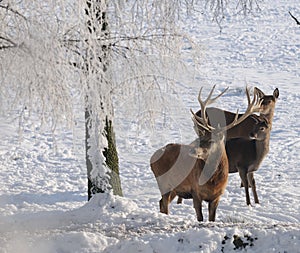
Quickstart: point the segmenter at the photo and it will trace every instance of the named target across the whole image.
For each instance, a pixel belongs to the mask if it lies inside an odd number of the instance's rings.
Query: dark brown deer
[[[247,116],[260,108],[260,101],[257,94],[254,94],[253,102],[249,103],[244,116],[238,118],[238,114],[231,123],[225,126],[216,128],[210,125],[206,116],[206,106],[211,103],[223,93],[213,99],[211,98],[214,88],[213,88],[205,101],[201,100],[201,88],[198,99],[200,104],[202,113],[200,117],[195,117],[195,113],[193,120],[197,124],[199,132],[199,137],[198,148],[193,145],[169,144],[155,152],[150,159],[151,168],[156,178],[162,197],[159,202],[160,206],[160,212],[167,214],[169,213],[169,203],[173,200],[176,195],[183,198],[192,198],[198,221],[203,221],[202,208],[202,201],[208,201],[209,221],[215,221],[216,210],[221,196],[225,189],[228,177],[229,166],[225,148],[225,135],[227,131],[247,118]],[[252,133],[248,132],[243,134],[247,137]]]
[[[226,152],[228,157],[229,165],[229,173],[239,172],[240,177],[242,181],[242,185],[245,187],[246,201],[247,205],[251,205],[249,191],[249,185],[252,189],[255,203],[259,203],[254,176],[254,172],[258,169],[263,159],[267,154],[269,150],[269,143],[271,126],[266,119],[265,124],[260,126],[262,134],[259,136],[253,136],[254,140],[249,140],[241,138],[231,139],[226,142]]]
[[[270,133],[272,126],[272,122],[274,114],[275,106],[277,100],[279,96],[279,90],[276,88],[273,93],[273,95],[265,95],[262,91],[255,87],[257,93],[262,100],[262,109],[260,114],[265,118],[265,124],[261,126],[261,131],[264,133],[259,136],[253,136],[253,140],[242,139],[242,138],[228,140],[226,143],[226,151],[228,156],[229,166],[229,173],[234,173],[239,172],[242,181],[241,185],[245,187],[246,203],[247,205],[251,205],[249,190],[251,186],[255,204],[256,203],[259,203],[254,176],[254,172],[258,170],[261,163],[265,156],[268,154],[269,150]]]

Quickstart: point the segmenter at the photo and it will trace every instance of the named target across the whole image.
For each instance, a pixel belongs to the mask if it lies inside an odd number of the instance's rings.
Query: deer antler
[[[216,85],[214,85],[205,101],[202,101],[201,97],[202,87],[200,89],[198,97],[198,100],[200,104],[201,110],[201,117],[197,116],[191,109],[191,113],[193,114],[193,118],[192,118],[194,122],[195,123],[202,128],[210,132],[211,132],[216,129],[208,124],[208,120],[206,114],[206,109],[207,105],[211,104],[217,99],[221,96],[227,91],[229,87],[228,87],[221,92],[220,94],[213,98],[211,98]]]
[[[239,117],[238,110],[233,121],[228,125],[222,128],[219,128],[218,131],[221,132],[226,131],[239,124],[243,121],[249,116],[255,112],[259,112],[260,110],[261,105],[263,101],[264,100],[260,98],[258,93],[256,89],[254,89],[254,92],[252,102],[251,102],[249,89],[250,88],[246,87],[246,93],[248,102],[248,106],[244,114],[241,114],[243,115]]]
[[[201,95],[202,87],[200,90],[198,98],[201,108],[201,117],[197,116],[191,109],[191,113],[193,114],[192,120],[193,118],[194,123],[204,130],[211,132],[215,131],[217,133],[224,132],[228,130],[237,125],[246,119],[247,117],[255,112],[259,112],[263,100],[259,97],[258,91],[254,88],[254,93],[252,101],[251,101],[249,89],[250,88],[246,87],[246,93],[248,104],[248,106],[244,114],[240,116],[238,109],[237,111],[233,121],[230,124],[223,127],[218,127],[217,129],[208,124],[208,120],[206,114],[206,106],[212,103],[226,92],[228,88],[227,88],[217,96],[215,98],[211,98],[212,94],[214,90],[215,86],[214,85],[206,100],[204,101],[201,100]]]

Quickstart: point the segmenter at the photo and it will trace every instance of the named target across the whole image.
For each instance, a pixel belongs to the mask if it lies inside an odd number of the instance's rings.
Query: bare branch
[[[292,15],[290,11],[289,12],[290,16],[295,20],[297,25],[300,25],[300,23],[296,17]]]
[[[18,16],[22,17],[25,21],[26,20],[28,19],[18,11],[10,7],[8,3],[7,5],[0,5],[0,8],[5,9],[8,11],[9,11],[17,15]]]
[[[10,39],[2,36],[0,36],[0,50],[4,49],[15,48],[19,46]]]

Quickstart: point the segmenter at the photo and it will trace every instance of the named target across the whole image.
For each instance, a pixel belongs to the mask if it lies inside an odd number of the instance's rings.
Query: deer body
[[[229,162],[229,173],[234,173],[239,172],[242,180],[241,185],[246,185],[245,189],[246,195],[246,203],[250,205],[249,188],[249,183],[252,188],[255,202],[259,204],[254,177],[254,171],[257,171],[263,159],[267,154],[269,150],[269,145],[270,131],[272,127],[272,123],[276,101],[279,95],[279,91],[276,87],[272,95],[266,95],[259,89],[255,87],[254,92],[257,93],[262,102],[260,106],[260,116],[253,114],[248,116],[240,123],[229,129],[226,134],[226,150]],[[244,114],[239,114],[237,115],[231,112],[212,107],[209,108],[206,108],[206,115],[211,125],[214,126],[220,125],[222,126],[227,125],[234,121],[236,115],[239,119]],[[246,136],[251,131],[259,135],[260,140],[254,140],[258,136]],[[195,124],[194,129],[198,135],[201,134],[196,123]],[[200,109],[196,114],[197,117],[203,117]],[[179,195],[177,202],[178,204],[182,203],[182,199]],[[195,145],[193,141],[190,145]],[[268,134],[264,135],[265,130]],[[247,95],[249,104],[249,95]],[[268,125],[265,124],[266,120]]]
[[[259,88],[255,88],[259,96],[262,100],[260,116],[261,115],[264,117],[268,123],[268,127],[266,127],[265,132],[265,136],[258,140],[251,140],[235,139],[227,141],[226,146],[226,151],[228,156],[229,162],[229,173],[234,173],[239,172],[240,177],[242,181],[241,185],[245,187],[246,202],[247,206],[251,204],[250,200],[249,189],[249,185],[252,189],[252,191],[254,198],[254,202],[259,203],[254,176],[254,171],[258,170],[261,163],[265,156],[268,154],[269,150],[270,132],[272,128],[272,123],[275,109],[275,105],[277,100],[279,96],[279,91],[277,88],[274,90],[272,95],[265,95]]]
[[[257,160],[256,167],[257,169],[261,161],[268,151],[268,140],[265,139],[264,128],[269,127],[265,124],[267,124],[266,119],[260,116],[253,114],[248,117],[243,121],[239,124],[228,130],[226,134],[226,152],[228,157],[229,165],[229,173],[234,173],[238,172],[238,166],[234,163],[240,161],[247,160],[246,164],[249,164],[249,166]],[[199,142],[198,139],[193,142],[190,145],[197,148]],[[179,195],[177,202],[178,204],[182,203],[182,197]],[[234,116],[232,117],[228,117],[228,124],[234,120]],[[217,108],[211,109],[215,112],[222,111]],[[260,153],[261,160],[259,162],[257,158],[258,153]],[[197,153],[200,157],[203,157],[203,151],[201,154],[198,150]],[[255,142],[258,137],[260,141]],[[248,140],[251,144],[247,146]],[[211,108],[207,108],[209,112]],[[205,149],[204,153],[208,153]],[[229,155],[228,153],[227,149],[229,150]],[[231,130],[234,129],[234,131]]]
[[[255,203],[259,203],[254,176],[254,171],[258,170],[259,166],[266,155],[268,154],[269,150],[270,131],[271,131],[276,101],[279,96],[279,91],[277,88],[274,90],[272,95],[265,95],[260,89],[256,88],[255,89],[259,96],[262,100],[260,115],[265,118],[268,123],[265,136],[258,140],[235,139],[231,139],[229,134],[227,139],[226,146],[226,151],[228,156],[229,164],[229,173],[234,173],[239,172],[242,181],[241,185],[245,187],[246,201],[247,205],[250,205],[249,186],[251,186],[254,198]],[[225,112],[225,117],[230,120],[235,114],[230,112]],[[231,129],[231,131],[235,131],[242,127],[241,124],[234,129]],[[242,124],[246,122],[245,120]]]
[[[202,208],[202,201],[207,201],[209,204],[209,221],[215,221],[216,210],[220,198],[224,191],[227,184],[228,174],[228,161],[226,156],[226,152],[223,139],[218,142],[213,144],[214,145],[213,149],[215,153],[217,148],[220,155],[219,161],[212,162],[209,169],[212,176],[208,178],[204,184],[200,184],[201,175],[203,175],[204,169],[207,160],[199,159],[195,157],[191,156],[190,152],[194,147],[190,145],[170,144],[154,153],[150,160],[151,168],[157,180],[163,198],[160,201],[160,212],[167,214],[169,213],[168,205],[174,198],[177,195],[183,198],[192,198],[198,221],[203,221]]]
[[[249,185],[251,186],[255,203],[259,203],[254,177],[254,171],[257,171],[262,161],[269,151],[269,142],[276,102],[279,96],[279,91],[276,87],[272,95],[266,95],[259,89],[256,86],[254,90],[256,92],[262,101],[260,111],[260,117],[256,115],[251,115],[238,125],[228,130],[226,137],[226,150],[229,162],[229,173],[234,173],[239,172],[242,181],[241,185],[245,187],[246,199],[247,205],[250,205],[249,189]],[[268,125],[266,129],[267,134],[259,140],[250,140],[249,138],[235,139],[243,131],[248,131],[251,127],[255,127],[256,122],[252,119],[260,119],[258,118],[267,120]],[[216,108],[207,108],[206,112],[210,121],[213,123],[219,121],[222,125],[232,121],[236,115],[234,113]],[[202,111],[199,111],[195,114],[200,115]],[[179,198],[177,203],[181,203],[182,200]],[[242,117],[240,113],[238,117]]]
[[[262,161],[267,154],[269,150],[270,126],[266,126],[265,132],[265,136],[260,139],[251,140],[247,140],[240,138],[228,140],[226,143],[226,152],[228,157],[229,165],[229,173],[233,173],[238,172],[241,178],[243,186],[245,187],[246,201],[247,205],[250,205],[249,185],[251,186],[254,198],[255,203],[259,203],[256,188],[254,177],[254,173],[259,167]]]

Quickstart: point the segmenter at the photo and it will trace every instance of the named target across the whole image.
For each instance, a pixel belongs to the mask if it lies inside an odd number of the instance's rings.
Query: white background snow
[[[252,16],[232,16],[224,21],[221,34],[218,26],[200,14],[197,19],[186,20],[186,28],[204,49],[203,65],[198,78],[191,84],[180,82],[172,94],[167,89],[164,95],[173,100],[174,104],[167,119],[159,119],[151,130],[140,128],[138,123],[143,111],[138,116],[128,112],[132,101],[116,101],[115,119],[122,185],[125,197],[121,198],[110,195],[97,195],[87,204],[87,187],[84,154],[84,139],[83,116],[78,113],[78,123],[74,130],[58,128],[54,136],[46,126],[41,127],[38,122],[27,122],[23,132],[19,134],[17,113],[8,115],[2,113],[0,123],[0,253],[66,252],[145,252],[234,252],[233,236],[238,236],[247,244],[241,252],[300,252],[300,171],[299,167],[300,135],[300,27],[289,17],[288,10],[300,19],[300,6],[297,0],[266,1],[261,5],[262,11]],[[170,142],[190,143],[195,138],[189,108],[198,109],[197,95],[200,87],[205,86],[206,93],[215,83],[219,91],[229,85],[229,91],[218,101],[217,106],[233,111],[245,108],[246,104],[244,89],[246,85],[258,87],[267,94],[272,94],[274,89],[278,86],[280,94],[276,107],[271,136],[270,152],[255,175],[260,203],[250,207],[246,206],[244,193],[237,174],[230,174],[226,191],[220,202],[215,223],[197,223],[191,200],[185,200],[183,205],[171,204],[171,214],[167,216],[159,213],[158,203],[160,196],[156,181],[149,167],[149,159],[155,150]],[[202,210],[207,221],[207,205]]]

